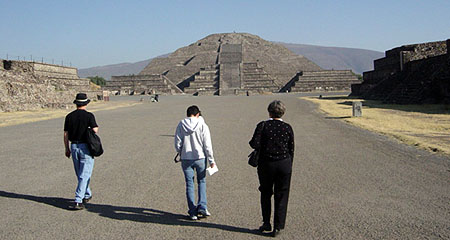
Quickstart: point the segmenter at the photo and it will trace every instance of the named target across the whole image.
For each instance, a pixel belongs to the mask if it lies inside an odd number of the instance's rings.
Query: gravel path
[[[8,127],[0,128],[0,239],[258,239],[265,238],[254,231],[261,223],[258,186],[256,170],[247,165],[248,143],[257,122],[267,118],[266,107],[271,100],[279,98],[287,104],[287,112],[284,119],[293,126],[296,139],[296,148],[286,228],[280,239],[450,239],[450,159],[421,151],[317,113],[315,106],[292,95],[246,97],[178,96],[162,97],[159,103],[145,102],[134,107],[95,112],[105,150],[104,155],[96,159],[91,185],[94,196],[86,210],[73,212],[65,209],[74,196],[76,180],[71,160],[64,157],[62,118]],[[207,180],[209,209],[213,216],[199,221],[189,221],[186,216],[187,210],[181,166],[173,162],[173,136],[177,122],[185,116],[185,109],[192,104],[198,104],[211,130],[215,157],[220,171]]]

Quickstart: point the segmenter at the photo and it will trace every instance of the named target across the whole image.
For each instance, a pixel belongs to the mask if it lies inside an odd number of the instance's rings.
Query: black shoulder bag
[[[94,131],[92,128],[88,128],[87,131],[87,144],[91,154],[93,157],[97,157],[103,154],[104,150],[103,152],[102,144],[100,138]]]
[[[248,164],[253,167],[257,167],[259,162],[260,150],[254,149],[248,156]],[[265,125],[265,121],[264,120],[263,125],[261,132],[261,134],[264,129]]]

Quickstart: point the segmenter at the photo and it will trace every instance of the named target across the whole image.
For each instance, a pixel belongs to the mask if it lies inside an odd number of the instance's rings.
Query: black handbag
[[[101,141],[99,136],[95,133],[93,129],[89,128],[87,130],[87,144],[91,154],[93,157],[97,157],[103,154],[104,150],[103,150]]]
[[[248,156],[248,164],[253,167],[257,167],[259,162],[260,151],[256,149],[255,150],[251,152]],[[265,122],[263,122],[263,127],[261,131],[261,132],[263,131],[265,126]]]
[[[257,167],[258,166],[259,158],[259,151],[257,150],[255,150],[251,152],[248,156],[248,164],[253,167]]]

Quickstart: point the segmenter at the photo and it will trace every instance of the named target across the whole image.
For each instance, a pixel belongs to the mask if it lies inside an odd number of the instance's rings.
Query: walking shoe
[[[87,198],[84,198],[83,201],[84,204],[89,202],[92,198],[92,196],[91,196]]]
[[[198,220],[197,216],[193,215],[191,215],[188,217],[192,220]]]
[[[273,237],[278,237],[276,236],[280,235],[281,231],[280,229],[274,228],[272,232],[271,233],[272,238]]]
[[[262,233],[263,232],[267,232],[272,230],[272,228],[270,224],[270,223],[268,224],[263,224],[263,225],[259,227],[258,231]]]
[[[74,204],[69,206],[69,209],[72,210],[80,210],[84,209],[84,207],[83,203],[74,203]]]
[[[201,218],[207,218],[205,217],[212,215],[206,210],[198,210],[197,216]]]

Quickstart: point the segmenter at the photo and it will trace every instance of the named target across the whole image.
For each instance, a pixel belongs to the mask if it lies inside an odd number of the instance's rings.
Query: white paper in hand
[[[218,168],[216,164],[215,164],[213,168],[209,167],[206,169],[207,172],[210,177],[212,175],[218,171]]]

